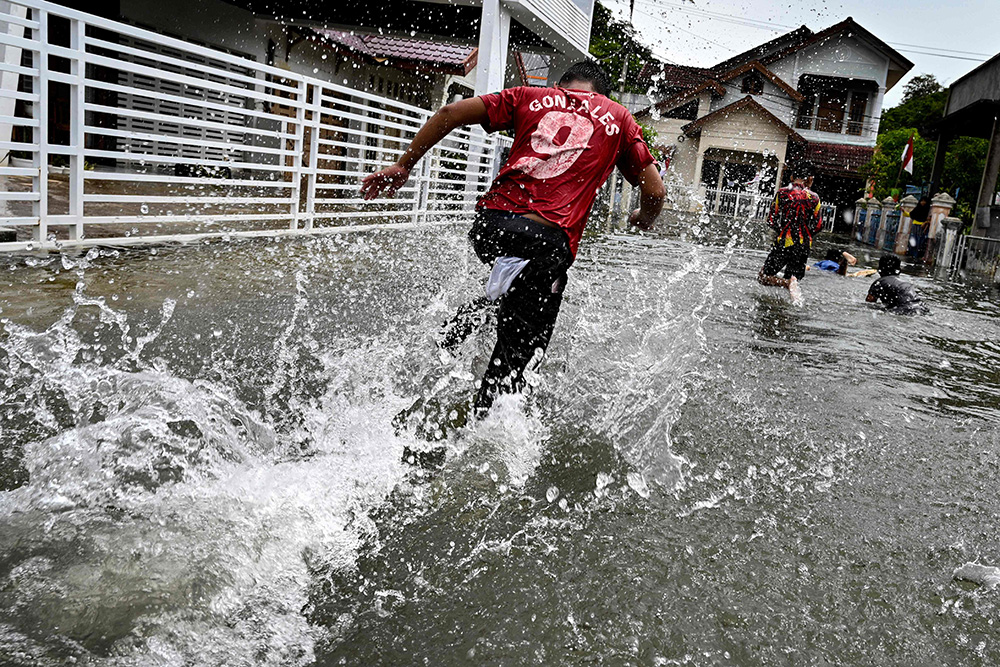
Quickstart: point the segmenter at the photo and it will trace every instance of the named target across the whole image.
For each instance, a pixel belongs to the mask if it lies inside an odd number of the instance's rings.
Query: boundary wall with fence
[[[479,128],[455,131],[421,160],[408,183],[393,198],[366,202],[359,195],[360,178],[395,161],[432,112],[421,108],[39,0],[12,0],[0,4],[0,132],[0,154],[11,158],[0,170],[0,226],[18,230],[18,242],[0,244],[0,249],[54,247],[83,240],[187,239],[205,235],[309,232],[367,222],[421,224],[471,217],[476,198],[489,187],[509,138],[485,135]]]

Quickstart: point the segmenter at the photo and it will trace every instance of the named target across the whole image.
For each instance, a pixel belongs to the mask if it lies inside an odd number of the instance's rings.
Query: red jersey
[[[804,245],[807,249],[811,244],[813,236],[822,229],[821,203],[817,194],[801,186],[793,184],[777,191],[768,219],[769,225],[778,232],[774,246],[785,247],[796,245]]]
[[[642,170],[655,161],[642,138],[642,130],[625,107],[597,93],[559,88],[515,87],[481,97],[486,107],[489,121],[482,125],[487,132],[514,130],[514,142],[510,154],[489,191],[479,201],[478,207],[521,213],[534,213],[564,229],[568,237],[571,251],[575,256],[594,199],[616,164],[629,182],[635,185]]]

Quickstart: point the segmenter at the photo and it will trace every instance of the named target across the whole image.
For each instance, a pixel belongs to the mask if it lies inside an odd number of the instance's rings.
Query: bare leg
[[[774,275],[765,275],[762,270],[758,275],[757,279],[760,284],[768,286],[773,286],[782,287],[788,289],[790,285],[790,280],[784,279]]]

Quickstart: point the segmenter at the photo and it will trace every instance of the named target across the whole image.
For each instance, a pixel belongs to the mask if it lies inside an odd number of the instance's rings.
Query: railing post
[[[866,208],[867,203],[865,198],[861,196],[855,203],[854,217],[852,227],[853,234],[855,238],[858,238],[858,227],[862,224],[861,215],[861,211]]]
[[[945,235],[943,243],[938,256],[938,266],[947,269],[952,269],[953,253],[958,232],[962,225],[962,220],[952,217],[946,217],[942,222],[945,229]]]
[[[85,118],[86,70],[85,51],[86,23],[75,19],[71,24],[70,48],[76,52],[76,56],[71,62],[71,73],[75,81],[71,88],[72,94],[70,102],[70,146],[72,152],[69,159],[69,214],[72,218],[69,233],[70,240],[80,240],[85,236],[84,223],[85,155]]]
[[[881,209],[879,201],[873,197],[867,201],[867,208],[866,223],[862,239],[864,243],[868,244],[871,237],[872,228],[875,223],[875,213]]]
[[[888,196],[882,201],[882,211],[881,222],[875,242],[875,247],[880,249],[884,248],[886,233],[887,235],[889,217],[890,213],[896,208],[896,202],[892,197]]]
[[[296,99],[296,114],[295,119],[296,127],[295,138],[293,144],[292,167],[293,181],[291,190],[290,215],[290,229],[298,229],[299,225],[300,213],[302,162],[304,147],[305,121],[306,107],[308,103],[308,82],[303,78],[299,83]]]
[[[310,115],[309,122],[310,141],[309,146],[309,159],[306,171],[306,216],[304,228],[308,231],[313,229],[315,213],[315,200],[317,180],[321,112],[321,91],[318,86],[306,84],[306,100],[309,106]]]
[[[38,69],[38,76],[34,78],[37,85],[38,102],[33,103],[33,118],[38,121],[36,132],[38,147],[33,164],[39,174],[33,178],[34,189],[39,193],[39,199],[33,206],[34,215],[38,217],[38,224],[34,232],[34,240],[41,244],[47,243],[48,230],[47,226],[48,220],[48,129],[49,67],[47,51],[48,33],[48,11],[42,8],[37,10],[39,26],[37,59],[33,58],[33,65]]]
[[[937,248],[936,247],[937,239],[942,221],[948,217],[956,202],[955,199],[946,193],[942,192],[937,194],[932,198],[930,212],[926,223],[927,229],[927,241],[923,259],[927,263],[934,263]]]
[[[901,255],[907,253],[909,246],[909,240],[911,228],[911,221],[910,214],[919,202],[913,195],[906,195],[900,202],[901,215],[894,246],[894,252]]]

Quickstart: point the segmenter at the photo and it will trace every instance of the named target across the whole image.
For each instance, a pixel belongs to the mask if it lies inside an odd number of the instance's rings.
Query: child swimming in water
[[[901,272],[901,265],[900,260],[896,255],[886,254],[879,259],[878,272],[881,277],[872,284],[866,297],[866,301],[870,303],[882,301],[887,311],[899,314],[926,314],[930,312],[920,300],[912,286],[902,281],[898,276]]]

